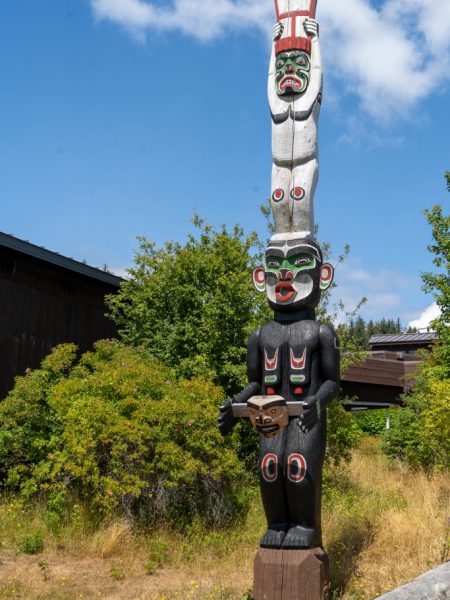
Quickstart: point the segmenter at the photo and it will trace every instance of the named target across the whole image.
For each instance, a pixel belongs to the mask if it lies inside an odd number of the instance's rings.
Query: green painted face
[[[253,271],[254,285],[259,292],[265,292],[270,306],[275,312],[291,312],[302,309],[313,309],[317,307],[320,301],[321,291],[328,289],[333,279],[333,268],[330,264],[322,262],[322,254],[316,242],[311,239],[291,239],[286,242],[271,241],[265,253],[265,268],[259,267]]]
[[[309,81],[310,61],[309,55],[305,51],[296,50],[294,51],[288,51],[279,53],[276,57],[276,79],[277,91],[278,95],[303,93],[307,89]]]
[[[273,273],[277,278],[281,278],[281,270],[284,269],[291,272],[293,279],[301,270],[311,269],[316,266],[316,258],[312,255],[308,253],[300,253],[287,258],[283,257],[283,258],[275,256],[268,256],[266,259],[266,273]]]
[[[316,264],[316,258],[311,254],[303,252],[287,257],[282,257],[269,254],[266,258],[266,285],[269,300],[278,304],[286,305],[295,300],[299,300],[309,295],[312,289],[313,281],[309,273],[303,274],[303,271],[309,271],[315,268]]]

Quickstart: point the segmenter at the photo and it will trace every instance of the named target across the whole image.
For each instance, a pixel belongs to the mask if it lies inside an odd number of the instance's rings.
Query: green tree
[[[236,226],[231,233],[223,227],[217,232],[197,216],[193,221],[199,235],[191,235],[185,244],[169,243],[160,248],[142,238],[133,266],[129,271],[129,280],[123,283],[118,294],[108,297],[109,313],[118,325],[122,341],[126,344],[144,348],[166,365],[174,369],[178,377],[187,378],[201,376],[221,386],[231,398],[246,385],[247,340],[250,333],[273,318],[265,294],[258,294],[254,289],[251,276],[253,268],[261,264],[263,246],[255,234],[247,236]],[[358,431],[351,417],[338,405],[330,409],[330,439],[327,453],[336,461],[349,457],[349,450],[356,443]],[[239,455],[252,471],[256,470],[257,437],[247,421],[238,425],[236,439]],[[339,325],[338,329],[344,354],[344,370],[352,362],[363,361],[365,354],[348,333],[344,325]],[[335,322],[342,305],[330,307],[330,295],[324,294],[317,315],[318,320]],[[338,265],[344,261],[349,250],[347,246],[338,259]],[[329,255],[329,245],[324,243],[324,254]]]
[[[129,280],[123,283],[118,294],[111,296],[107,300],[111,316],[118,326],[121,338],[127,344],[144,347],[165,364],[175,369],[178,375],[187,378],[200,375],[216,382],[232,397],[245,385],[246,371],[245,367],[247,340],[250,333],[270,317],[265,299],[253,289],[251,273],[260,260],[258,253],[259,245],[255,234],[246,236],[237,225],[231,233],[224,228],[216,232],[197,216],[193,221],[199,236],[190,235],[185,245],[170,241],[161,248],[141,237],[134,265],[129,271]]]

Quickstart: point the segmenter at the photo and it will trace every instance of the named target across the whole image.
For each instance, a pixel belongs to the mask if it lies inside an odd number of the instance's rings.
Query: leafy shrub
[[[410,396],[405,399],[406,403],[405,407],[396,412],[397,417],[391,425],[391,429],[385,433],[385,450],[389,456],[403,460],[414,466],[419,466],[428,469],[450,469],[450,379],[440,379],[438,375],[439,371],[433,364],[433,355],[420,367],[417,383]]]
[[[148,542],[148,560],[145,566],[146,573],[151,576],[154,572],[165,564],[168,558],[169,554],[169,544],[165,542],[158,540],[150,539]]]
[[[41,533],[35,532],[24,537],[21,542],[20,547],[21,552],[26,554],[33,555],[38,554],[42,552],[44,548],[44,543]]]
[[[358,445],[362,433],[355,420],[352,415],[343,408],[337,401],[333,401],[328,408],[328,441],[326,455],[327,463],[336,466],[342,462],[349,462],[351,459],[351,450]]]
[[[386,413],[385,409],[380,409],[378,410],[367,410],[355,414],[355,418],[358,425],[363,432],[369,435],[382,435],[386,429]]]
[[[221,389],[204,380],[178,381],[173,372],[142,350],[133,349],[112,341],[102,341],[77,361],[75,347],[69,344],[57,347],[43,362],[41,368],[17,379],[15,387],[0,406],[0,480],[6,489],[18,490],[25,499],[44,494],[48,499],[49,512],[53,515],[63,514],[65,504],[74,499],[82,501],[100,518],[113,513],[145,521],[170,519],[181,525],[189,523],[195,515],[214,523],[221,523],[234,516],[246,500],[241,490],[244,472],[233,448],[233,439],[223,439],[216,427],[217,409],[223,398]]]

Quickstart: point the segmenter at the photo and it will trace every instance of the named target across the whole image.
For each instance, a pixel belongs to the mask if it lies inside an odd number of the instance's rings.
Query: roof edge
[[[0,232],[0,245],[7,248],[56,266],[102,282],[118,288],[120,284],[124,279],[73,259],[69,258],[8,234]]]

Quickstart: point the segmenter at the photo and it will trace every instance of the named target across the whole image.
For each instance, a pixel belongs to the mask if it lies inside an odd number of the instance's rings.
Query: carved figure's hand
[[[310,430],[318,423],[321,411],[319,399],[314,395],[306,397],[304,405],[304,411],[299,420],[299,425],[303,432],[306,432]]]
[[[273,30],[273,41],[277,41],[281,37],[284,30],[284,26],[283,23],[279,22],[278,22],[274,25]]]
[[[318,22],[314,19],[310,18],[306,18],[304,22],[304,26],[305,32],[313,38],[314,38],[318,37],[319,33],[319,26]]]
[[[230,433],[236,424],[238,420],[233,416],[232,409],[232,399],[227,399],[220,408],[220,411],[218,419],[218,426],[220,433],[224,436]]]

